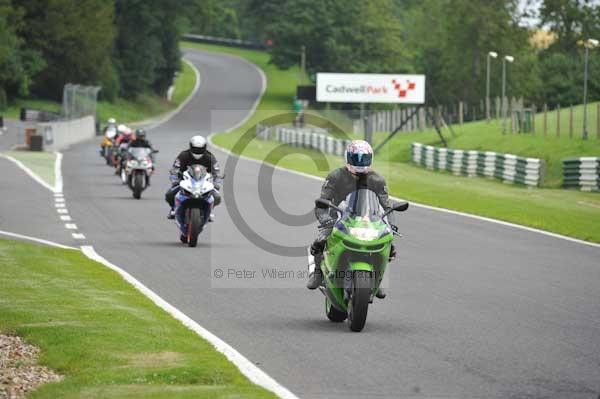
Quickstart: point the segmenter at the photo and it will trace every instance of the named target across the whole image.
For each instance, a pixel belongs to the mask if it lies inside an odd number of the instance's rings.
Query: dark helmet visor
[[[346,158],[348,163],[349,164],[353,166],[362,167],[371,166],[372,160],[372,154],[364,153],[358,152],[360,153],[353,153],[347,152]]]

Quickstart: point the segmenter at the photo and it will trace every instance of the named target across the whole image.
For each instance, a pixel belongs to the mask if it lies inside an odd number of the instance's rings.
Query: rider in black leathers
[[[331,172],[326,178],[321,190],[320,198],[331,201],[336,206],[345,199],[347,195],[359,189],[366,188],[376,193],[384,210],[388,211],[392,205],[389,199],[386,183],[384,177],[369,169],[372,162],[372,150],[369,144],[362,140],[355,140],[349,144],[346,153],[346,165]],[[335,210],[317,205],[315,209],[315,215],[319,223],[319,233],[317,238],[312,244],[310,250],[315,260],[315,270],[309,277],[307,288],[316,289],[321,284],[323,276],[320,267],[327,238],[330,234],[337,218]],[[380,288],[377,297],[381,298],[385,297],[384,291]],[[395,257],[395,249],[392,244],[390,260]]]
[[[214,206],[221,204],[221,196],[219,192],[222,182],[220,175],[220,167],[219,163],[214,155],[206,149],[207,145],[206,139],[201,136],[193,136],[190,140],[190,148],[181,152],[174,161],[170,176],[172,186],[165,195],[165,199],[169,204],[171,209],[167,218],[174,219],[175,215],[174,209],[175,203],[175,197],[179,189],[179,182],[181,181],[183,174],[189,166],[198,164],[207,168],[208,173],[212,174],[214,179],[213,183],[216,189],[213,192]],[[214,215],[211,214],[209,221],[214,221]]]

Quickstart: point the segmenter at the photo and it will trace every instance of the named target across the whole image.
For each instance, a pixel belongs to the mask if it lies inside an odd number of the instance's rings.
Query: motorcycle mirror
[[[318,198],[315,202],[316,207],[324,209],[325,208],[332,208],[341,213],[343,213],[342,209],[336,206],[330,201],[322,198]]]
[[[392,207],[386,212],[385,212],[384,216],[388,215],[394,211],[402,212],[407,210],[410,204],[406,201],[401,201],[399,202],[394,202],[392,203]]]
[[[153,154],[158,153],[159,153],[159,150],[153,150],[152,153],[155,153]]]

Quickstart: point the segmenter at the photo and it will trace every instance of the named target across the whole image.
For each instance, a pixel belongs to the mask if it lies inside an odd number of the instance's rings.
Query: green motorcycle
[[[367,189],[360,189],[351,193],[337,207],[329,201],[322,199],[316,200],[317,206],[332,208],[338,212],[338,218],[327,241],[321,264],[323,275],[323,284],[319,288],[325,296],[325,311],[328,319],[334,322],[342,322],[347,319],[350,330],[358,332],[362,330],[366,322],[368,307],[380,286],[388,261],[394,234],[398,235],[397,228],[388,221],[388,215],[394,211],[405,211],[408,207],[408,202],[396,202],[388,212],[384,211],[375,192]],[[309,253],[309,268],[314,266],[314,260]]]

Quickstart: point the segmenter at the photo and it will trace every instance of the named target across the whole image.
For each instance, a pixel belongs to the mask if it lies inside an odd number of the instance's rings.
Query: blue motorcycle
[[[190,247],[196,247],[199,235],[202,231],[205,225],[209,220],[214,201],[213,192],[215,189],[213,177],[204,166],[198,165],[192,165],[183,174],[183,178],[178,185],[180,189],[175,198],[175,221],[180,231],[180,241]]]

